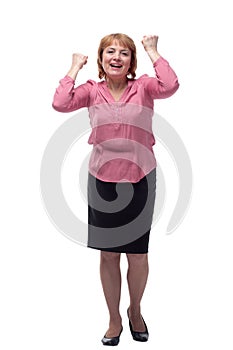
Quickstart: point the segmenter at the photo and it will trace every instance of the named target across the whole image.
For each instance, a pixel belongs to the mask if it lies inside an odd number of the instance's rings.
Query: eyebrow
[[[129,52],[130,50],[126,48],[119,51],[124,51]],[[107,49],[111,49],[115,50],[115,48],[113,47],[107,47]]]

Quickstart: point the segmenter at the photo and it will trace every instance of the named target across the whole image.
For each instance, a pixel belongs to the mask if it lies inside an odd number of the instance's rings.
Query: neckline
[[[122,102],[122,101],[124,98],[128,89],[131,84],[130,85],[130,80],[127,81],[127,84],[120,97],[118,100],[116,100],[110,91],[110,89],[108,88],[106,80],[104,80],[103,83],[103,85],[105,89],[106,92],[107,90],[108,95],[111,99],[112,100],[116,103],[118,102]]]

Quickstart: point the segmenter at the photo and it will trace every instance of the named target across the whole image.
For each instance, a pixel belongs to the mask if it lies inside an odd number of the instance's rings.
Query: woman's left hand
[[[154,35],[147,35],[149,36],[144,35],[142,41],[141,41],[143,45],[145,50],[148,51],[154,50],[157,51],[158,36]]]
[[[160,56],[157,50],[158,36],[154,35],[147,35],[149,36],[144,35],[142,41],[141,41],[145,50],[150,58],[153,64],[156,61]]]

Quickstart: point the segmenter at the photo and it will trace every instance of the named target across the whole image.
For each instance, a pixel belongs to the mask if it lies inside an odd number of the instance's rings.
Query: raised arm
[[[142,42],[144,48],[153,64],[155,71],[155,78],[147,78],[144,82],[146,90],[150,94],[152,98],[156,99],[160,99],[169,97],[174,94],[177,90],[179,86],[178,78],[177,78],[176,74],[167,61],[159,54],[157,50],[158,36],[152,35],[148,36],[144,36]]]
[[[79,86],[75,88],[74,86],[78,73],[87,62],[88,57],[78,53],[74,53],[72,57],[72,64],[67,74],[64,78],[60,80],[59,85],[56,90],[54,96],[52,105],[54,109],[60,112],[70,112],[78,109],[87,106],[88,104],[90,89],[90,84],[86,83]]]
[[[78,53],[74,53],[72,56],[72,64],[70,69],[67,74],[70,77],[75,81],[78,73],[83,67],[87,62],[88,56],[84,56],[83,54]]]
[[[148,36],[143,36],[142,43],[144,48],[151,60],[153,64],[160,56],[160,55],[157,50],[158,36],[152,35]]]

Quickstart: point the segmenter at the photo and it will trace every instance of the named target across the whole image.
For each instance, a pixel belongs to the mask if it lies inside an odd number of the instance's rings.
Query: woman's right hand
[[[69,76],[73,79],[75,80],[80,69],[84,68],[83,67],[87,62],[88,56],[86,56],[80,53],[74,53],[72,56],[72,64],[70,69],[67,74]]]
[[[82,69],[83,65],[85,65],[87,62],[88,56],[86,56],[80,53],[74,53],[72,56],[72,67],[75,68],[80,69],[78,70]]]

